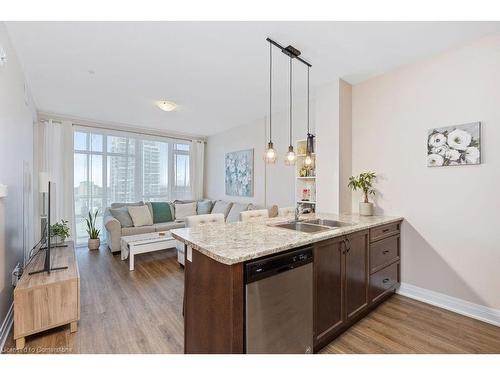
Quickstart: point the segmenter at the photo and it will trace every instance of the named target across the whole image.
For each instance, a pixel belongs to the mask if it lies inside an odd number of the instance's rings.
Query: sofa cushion
[[[197,202],[197,213],[198,215],[205,214],[210,214],[212,210],[213,205],[213,201],[209,200],[203,200]]]
[[[155,232],[155,229],[153,225],[148,225],[150,226],[132,227],[126,228],[122,228],[122,236],[127,236],[140,234],[149,233]]]
[[[151,206],[152,206],[153,216],[153,223],[162,223],[169,222],[173,220],[173,216],[171,211],[170,204],[167,202],[150,202]]]
[[[149,209],[146,205],[141,205],[143,206],[129,206],[128,209],[129,213],[131,217],[135,227],[144,226],[150,226],[153,224],[153,220]]]
[[[173,206],[175,206],[175,219],[177,220],[181,220],[187,218],[185,217],[196,215],[197,203],[193,202],[191,203],[177,204],[177,203]]]
[[[153,226],[156,232],[160,232],[169,231],[173,229],[182,228],[186,227],[184,222],[180,222],[170,221],[171,222],[153,224]]]
[[[113,203],[111,204],[111,208],[116,208],[132,206],[140,206],[144,205],[144,202],[142,201],[139,202],[127,203],[116,202],[118,203]]]
[[[233,203],[232,202],[228,202],[219,200],[215,202],[215,203],[211,213],[213,214],[218,213],[223,213],[226,219],[228,215],[230,210]]]
[[[233,203],[227,216],[226,221],[226,222],[231,223],[239,221],[240,215],[241,212],[246,211],[248,210],[249,204],[239,203]]]
[[[124,206],[125,207],[115,208],[110,208],[109,211],[113,217],[119,221],[122,228],[131,227],[135,226],[134,225],[132,219],[128,211],[128,208]]]

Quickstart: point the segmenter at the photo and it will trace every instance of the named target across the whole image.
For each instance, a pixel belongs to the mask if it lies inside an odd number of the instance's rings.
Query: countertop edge
[[[241,256],[236,259],[223,256],[214,253],[210,250],[202,247],[182,237],[175,233],[175,230],[171,231],[172,237],[196,250],[214,260],[225,265],[232,265],[245,262],[250,260],[255,259],[269,255],[276,254],[280,252],[317,242],[335,238],[344,235],[364,230],[367,230],[379,226],[403,221],[404,217],[390,217],[392,218],[383,219],[377,223],[369,223],[357,224],[352,227],[331,230],[323,232],[314,236],[311,235],[310,239],[303,240],[271,249],[267,249],[261,252],[255,252],[246,256]],[[268,225],[263,223],[262,225]]]

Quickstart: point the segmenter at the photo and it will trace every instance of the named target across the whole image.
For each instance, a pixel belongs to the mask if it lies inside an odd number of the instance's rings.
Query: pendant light
[[[269,60],[270,64],[269,69],[269,141],[265,152],[264,159],[267,164],[275,164],[277,157],[277,153],[274,147],[272,140],[272,45],[269,41]]]
[[[289,62],[289,76],[290,74],[289,81],[289,145],[287,155],[286,153],[285,163],[287,166],[291,166],[295,165],[296,159],[296,155],[294,151],[294,148],[292,144],[292,139],[293,117],[293,92],[292,87],[293,89],[292,81],[293,73],[292,58],[290,55]]]
[[[307,166],[311,166],[313,163],[313,158],[312,154],[314,153],[314,136],[310,132],[310,81],[309,77],[310,73],[310,66],[308,66],[307,71],[307,129],[306,152],[306,156],[303,163]]]

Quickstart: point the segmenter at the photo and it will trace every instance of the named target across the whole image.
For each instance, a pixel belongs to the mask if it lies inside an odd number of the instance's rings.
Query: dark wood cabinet
[[[369,241],[368,230],[353,233],[345,237],[345,290],[344,297],[346,319],[349,320],[354,318],[368,307],[369,299]]]
[[[397,288],[400,278],[399,270],[400,252],[400,222],[375,227],[317,243],[314,249],[314,347],[315,353],[327,344],[370,311],[393,292]]]
[[[339,330],[344,324],[343,298],[344,274],[344,254],[345,249],[343,239],[339,238],[331,239],[316,244],[314,250],[314,337],[316,343],[329,342],[337,330]]]
[[[314,322],[315,346],[322,346],[330,341],[346,325],[347,321],[357,317],[368,306],[369,298],[369,242],[368,231],[362,231],[317,243],[314,250],[314,275],[315,291]]]

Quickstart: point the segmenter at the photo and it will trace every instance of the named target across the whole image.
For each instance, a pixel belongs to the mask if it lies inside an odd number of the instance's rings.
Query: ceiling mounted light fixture
[[[272,45],[269,41],[269,141],[264,155],[264,159],[267,164],[275,164],[277,157],[277,153],[275,149],[274,150],[274,145],[272,141]]]
[[[290,54],[289,61],[289,145],[285,160],[285,165],[290,166],[295,165],[296,160],[296,156],[292,142],[293,117],[293,87],[292,82],[293,72],[292,57]]]
[[[304,164],[308,166],[313,165],[314,142],[314,135],[310,133],[310,77],[309,79],[310,73],[310,66],[308,66],[307,71],[307,131],[306,152],[306,156],[304,160]]]
[[[160,100],[155,102],[156,106],[160,108],[162,110],[168,112],[175,110],[177,106],[177,104],[171,101],[164,100]]]

